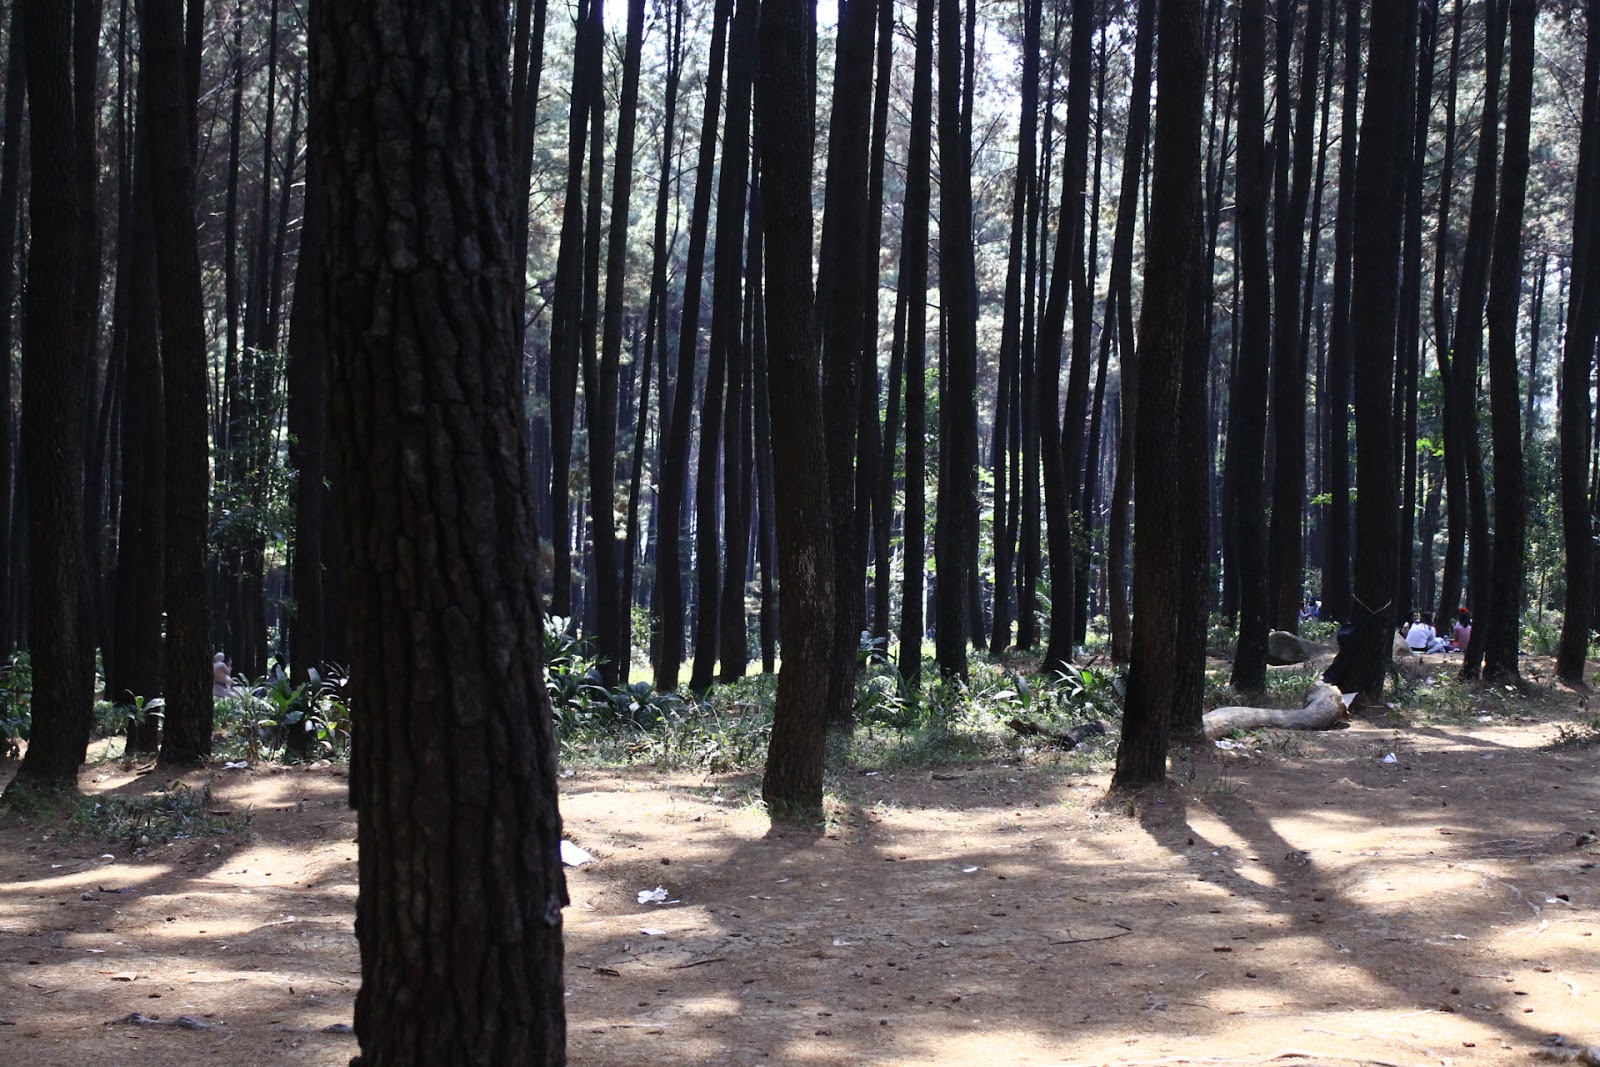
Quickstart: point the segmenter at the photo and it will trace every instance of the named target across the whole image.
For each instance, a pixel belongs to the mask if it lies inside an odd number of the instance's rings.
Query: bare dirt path
[[[1600,748],[1552,747],[1558,725],[1504,719],[1401,728],[1363,723],[1328,734],[1258,737],[1255,750],[1192,749],[1174,756],[1174,787],[1107,803],[1104,775],[1075,775],[1047,762],[850,773],[835,778],[830,825],[821,833],[771,832],[741,779],[582,771],[563,781],[568,836],[599,859],[568,874],[569,1055],[573,1064],[1045,1064],[1175,1062],[1461,1064],[1521,1062],[1553,1033],[1575,1043],[1600,1041],[1599,873]],[[358,960],[350,922],[355,892],[354,825],[337,768],[213,771],[214,809],[252,816],[242,831],[129,852],[0,818],[0,1061],[20,1065],[346,1064]],[[107,766],[84,775],[86,791],[144,792],[160,784]],[[671,904],[639,904],[638,893],[661,886]],[[121,1022],[134,1012],[159,1025]]]

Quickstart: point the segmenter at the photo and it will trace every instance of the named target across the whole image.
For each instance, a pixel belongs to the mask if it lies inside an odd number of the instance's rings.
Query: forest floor
[[[567,959],[570,1062],[578,1065],[1223,1063],[1440,1065],[1521,1062],[1557,1034],[1570,1045],[1600,1042],[1600,750],[1576,694],[1536,686],[1526,698],[1476,691],[1444,715],[1408,710],[1322,734],[1255,733],[1227,750],[1208,745],[1175,751],[1171,786],[1108,800],[1108,773],[1042,754],[935,768],[854,767],[831,776],[828,825],[814,833],[770,830],[749,776],[666,775],[647,768],[574,771],[561,782],[567,835],[597,860],[568,874]],[[232,831],[139,846],[140,827],[120,828],[134,848],[55,824],[0,818],[0,1060],[18,1067],[346,1064],[360,964],[352,927],[357,852],[342,767],[201,771],[189,783],[211,786],[198,817],[232,821]],[[171,783],[107,761],[84,771],[85,793],[143,796]],[[644,905],[638,894],[660,886],[668,902]]]

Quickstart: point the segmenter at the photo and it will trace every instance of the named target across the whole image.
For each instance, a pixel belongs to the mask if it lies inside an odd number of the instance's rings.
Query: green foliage
[[[13,653],[6,664],[0,667],[0,758],[16,758],[20,753],[20,741],[28,739],[31,728],[31,701],[32,689],[31,658],[25,650]]]
[[[198,790],[177,782],[144,796],[103,795],[97,798],[83,798],[68,818],[62,838],[92,837],[133,849],[183,839],[231,832],[247,821],[238,822],[212,809],[213,800],[209,784]]]
[[[348,677],[340,670],[325,678],[313,669],[307,682],[292,686],[286,678],[254,692],[216,701],[217,726],[230,738],[223,755],[236,755],[248,761],[277,760],[292,761],[299,758],[336,758],[348,755],[351,732],[351,715],[344,689]],[[308,735],[301,746],[290,745],[291,735],[297,731]]]

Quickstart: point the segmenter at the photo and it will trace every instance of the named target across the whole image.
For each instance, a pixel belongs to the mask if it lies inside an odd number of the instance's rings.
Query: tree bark
[[[29,645],[33,665],[32,728],[28,750],[6,794],[30,791],[75,792],[77,771],[85,756],[92,720],[94,657],[85,551],[82,484],[84,469],[82,410],[88,367],[82,327],[73,322],[80,208],[74,176],[78,150],[72,88],[72,9],[53,0],[30,0],[24,5],[26,82],[30,116],[30,164],[28,278],[24,309],[22,434],[27,443],[23,472],[29,501],[30,579]]]
[[[727,26],[733,7],[732,0],[717,0],[712,17],[712,34],[705,85],[705,100],[690,225],[674,392],[669,405],[670,423],[663,441],[659,503],[657,570],[652,611],[659,634],[660,649],[655,667],[654,688],[665,693],[677,690],[684,651],[684,562],[682,558],[682,522],[687,480],[691,419],[700,331],[701,301],[708,224],[712,194]]]
[[[1526,496],[1520,417],[1521,397],[1518,379],[1517,322],[1523,279],[1523,223],[1530,159],[1529,148],[1534,73],[1536,0],[1510,0],[1507,91],[1503,159],[1487,311],[1493,459],[1495,532],[1489,600],[1485,610],[1484,678],[1489,683],[1520,682],[1519,649],[1521,606],[1524,585]]]
[[[531,479],[526,458],[514,305],[523,272],[515,257],[505,6],[493,1],[443,5],[415,0],[381,0],[369,4],[313,7],[313,123],[328,196],[326,264],[333,428],[349,574],[353,697],[358,729],[351,783],[361,842],[357,925],[364,973],[355,1016],[361,1067],[564,1063],[561,916],[567,897],[559,860],[555,746],[544,682]]]
[[[16,250],[23,130],[23,105],[26,98],[24,52],[23,3],[12,4],[7,55],[4,118],[4,144],[0,151],[0,352],[6,355],[0,362],[0,655],[7,655],[15,647],[17,634],[13,627],[14,606],[19,599],[21,569],[14,557],[12,508],[18,455],[14,446],[13,308],[16,296]]]
[[[1242,0],[1238,41],[1239,97],[1237,188],[1237,213],[1241,290],[1241,328],[1232,419],[1237,437],[1237,509],[1239,534],[1240,617],[1231,681],[1237,691],[1256,692],[1265,688],[1266,642],[1270,624],[1267,507],[1263,470],[1266,445],[1267,389],[1271,334],[1267,217],[1271,161],[1265,150],[1265,0]]]
[[[1558,677],[1570,684],[1583,683],[1591,634],[1595,561],[1587,474],[1591,436],[1589,392],[1590,373],[1600,319],[1600,277],[1593,268],[1594,249],[1600,244],[1600,0],[1587,0],[1586,11],[1587,36],[1577,180],[1575,184],[1571,279],[1569,285],[1569,307],[1561,373],[1560,432],[1561,505],[1567,576],[1563,623],[1556,665]]]
[[[183,36],[179,0],[143,0],[142,43],[148,75],[152,197],[158,277],[164,400],[167,420],[165,597],[167,616],[165,711],[161,763],[174,766],[196,765],[210,755],[213,714],[209,645],[210,614],[206,588],[207,508],[210,484],[207,436],[206,346],[195,213],[194,147],[185,124],[190,108],[182,75]]]
[[[1392,646],[1391,613],[1397,555],[1392,385],[1402,204],[1393,193],[1405,123],[1393,103],[1406,97],[1405,5],[1378,5],[1373,12],[1366,98],[1362,114],[1356,175],[1352,282],[1357,480],[1355,590],[1356,611],[1352,632],[1342,639],[1340,652],[1324,677],[1345,692],[1362,692],[1371,702],[1379,702]]]
[[[934,0],[917,0],[911,117],[902,228],[902,257],[899,286],[907,303],[905,373],[905,504],[903,524],[903,586],[898,668],[902,677],[912,688],[919,684],[924,630],[925,547],[927,287],[932,155],[931,151]]]
[[[812,9],[806,0],[767,0],[759,28],[759,72],[756,95],[763,194],[763,232],[766,243],[769,385],[773,398],[773,452],[782,597],[783,662],[779,677],[772,735],[762,790],[769,813],[776,818],[820,819],[834,588],[833,549],[811,278],[813,100],[810,40]]]
[[[1203,6],[1200,0],[1160,0],[1158,18],[1155,133],[1147,248],[1163,250],[1148,257],[1140,342],[1140,419],[1136,463],[1143,489],[1136,519],[1133,599],[1134,640],[1123,726],[1112,787],[1119,790],[1165,780],[1170,725],[1190,710],[1175,705],[1193,689],[1189,676],[1203,669],[1203,660],[1192,663],[1178,654],[1184,585],[1194,577],[1183,574],[1185,523],[1203,519],[1183,512],[1178,497],[1182,448],[1200,443],[1184,440],[1178,429],[1183,406],[1205,387],[1189,379],[1186,364],[1197,339],[1193,287],[1199,284],[1202,229],[1200,129],[1203,117],[1206,56],[1203,44]]]

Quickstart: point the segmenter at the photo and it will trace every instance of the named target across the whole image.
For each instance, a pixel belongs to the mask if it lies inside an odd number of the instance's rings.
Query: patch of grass
[[[181,783],[142,796],[83,797],[69,816],[61,835],[63,839],[89,837],[134,848],[178,840],[233,832],[249,822],[248,815],[241,820],[215,812],[209,784],[197,790]]]

